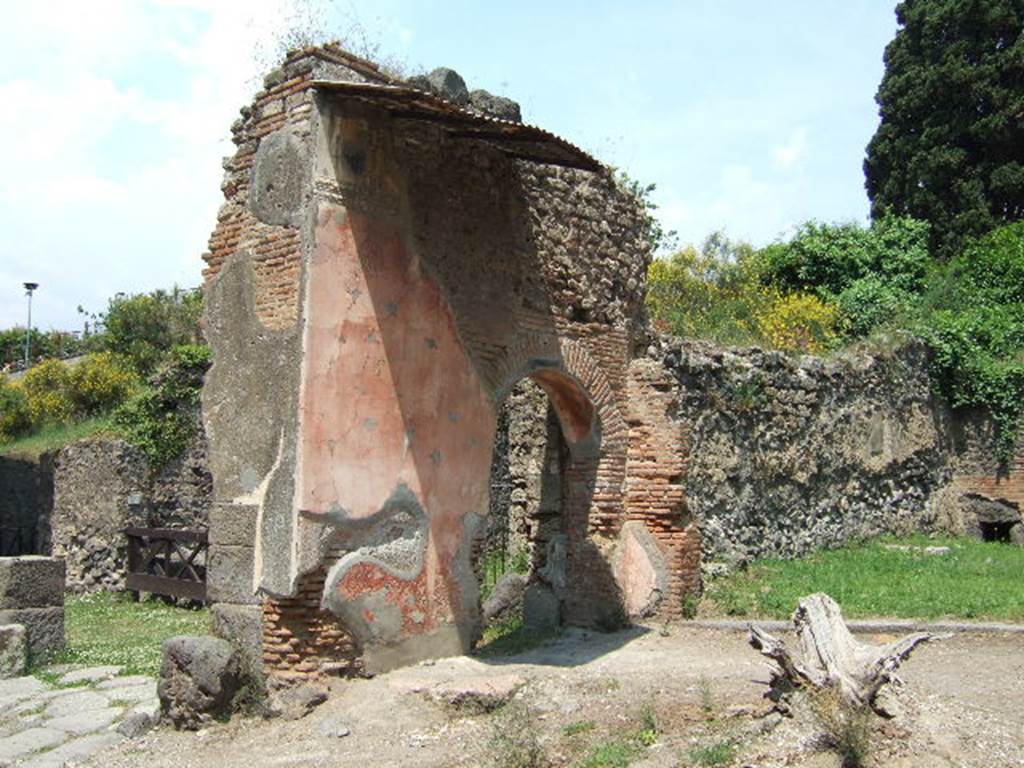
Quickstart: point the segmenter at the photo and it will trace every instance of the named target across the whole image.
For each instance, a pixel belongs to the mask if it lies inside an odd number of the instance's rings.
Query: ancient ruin
[[[250,664],[286,678],[330,671],[381,670],[423,658],[466,651],[479,636],[479,585],[473,562],[484,532],[498,407],[516,383],[529,378],[548,394],[565,443],[557,529],[539,555],[542,573],[527,590],[526,611],[539,621],[611,628],[636,615],[680,614],[684,596],[699,589],[699,534],[683,499],[686,435],[666,417],[670,403],[663,371],[637,356],[648,344],[643,299],[649,248],[642,206],[616,184],[611,172],[581,150],[538,128],[482,114],[389,79],[379,69],[332,46],[291,54],[233,129],[239,152],[226,163],[225,203],[206,256],[207,333],[215,359],[204,390],[204,410],[214,484],[209,586],[220,631],[245,647]]]
[[[994,460],[991,424],[983,415],[954,412],[931,392],[924,349],[910,339],[874,356],[855,353],[832,360],[658,338],[649,328],[643,304],[650,251],[646,211],[599,162],[565,140],[521,122],[515,102],[468,89],[457,74],[445,69],[404,83],[332,45],[290,54],[232,128],[238,153],[225,161],[225,198],[206,258],[206,333],[215,355],[203,395],[214,503],[209,515],[208,587],[218,633],[238,645],[250,672],[285,679],[379,671],[423,658],[465,652],[480,638],[480,572],[496,512],[515,518],[515,529],[502,531],[502,550],[521,547],[532,565],[523,603],[527,624],[613,628],[638,617],[682,617],[701,590],[701,567],[729,567],[758,557],[797,556],[856,537],[938,530],[1020,539],[1024,439],[1008,467]]]

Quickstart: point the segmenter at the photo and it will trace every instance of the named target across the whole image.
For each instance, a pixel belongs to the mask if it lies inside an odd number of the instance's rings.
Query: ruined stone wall
[[[1008,462],[997,460],[992,422],[982,412],[966,411],[958,414],[952,421],[951,438],[953,447],[952,482],[936,499],[939,526],[954,533],[985,537],[1007,538],[1024,546],[1024,424]]]
[[[631,365],[628,415],[630,448],[626,487],[628,518],[645,524],[627,537],[634,586],[632,612],[640,616],[645,599],[664,597],[656,612],[668,616],[685,614],[691,597],[699,592],[702,559],[707,571],[726,569],[755,558],[792,557],[869,536],[936,530],[981,536],[996,522],[1004,536],[1009,523],[1018,539],[1024,531],[1024,433],[1009,465],[997,462],[991,422],[980,412],[952,411],[931,393],[925,348],[915,342],[901,342],[889,353],[846,355],[830,360],[749,349],[725,349],[710,343],[664,339]],[[509,475],[536,473],[531,458],[544,450],[544,434],[521,432],[509,440]],[[643,529],[653,533],[668,556],[668,568],[659,573],[644,557]],[[529,409],[516,402],[523,415],[509,414],[510,421],[527,418]]]
[[[67,559],[67,588],[83,591],[123,588],[126,563],[126,539],[122,532],[127,526],[197,528],[206,528],[212,488],[205,438],[200,430],[181,455],[154,473],[143,451],[117,438],[92,438],[76,442],[32,460],[0,457],[0,540],[4,555],[45,554]]]
[[[702,525],[704,563],[734,564],[761,557],[792,557],[864,537],[950,528],[945,523],[967,486],[979,491],[994,485],[1012,493],[1019,478],[1019,464],[1009,480],[997,480],[993,446],[983,418],[951,411],[931,393],[925,348],[917,342],[905,341],[886,353],[845,355],[826,360],[757,350],[723,349],[708,343],[672,340],[651,349],[652,357],[674,380],[674,418],[690,432],[685,493],[691,511]],[[964,469],[980,464],[979,475],[971,479]]]
[[[212,483],[207,463],[204,438],[201,433],[188,445],[183,455],[154,473],[143,451],[119,439],[96,438],[75,442],[61,449],[52,458],[52,508],[42,521],[44,552],[67,560],[67,588],[80,591],[123,589],[127,556],[127,542],[122,529],[131,526],[155,527],[206,528]]]

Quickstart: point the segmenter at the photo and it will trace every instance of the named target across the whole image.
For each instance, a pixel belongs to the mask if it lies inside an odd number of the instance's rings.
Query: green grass
[[[101,416],[67,424],[48,426],[37,432],[0,445],[0,455],[22,457],[34,459],[46,452],[58,449],[76,440],[112,432],[110,418]]]
[[[789,618],[799,598],[815,592],[825,592],[838,601],[846,617],[881,617],[935,619],[944,617],[981,620],[1024,621],[1024,548],[972,539],[920,535],[904,539],[879,540],[822,552],[797,560],[766,560],[709,583],[706,596],[716,610],[728,615],[770,618]],[[892,551],[883,546],[892,543],[919,547],[948,546],[953,551],[944,555],[927,555],[919,551]]]
[[[579,764],[579,768],[626,768],[644,753],[644,746],[635,739],[627,737],[620,737],[601,743],[594,747],[588,756]]]
[[[707,767],[731,765],[735,759],[736,753],[736,743],[730,739],[712,744],[696,747],[687,753],[688,765]]]
[[[65,607],[67,649],[51,662],[90,665],[117,665],[123,667],[126,674],[158,675],[162,658],[162,642],[172,636],[182,634],[207,634],[210,630],[209,610],[176,607],[152,598],[138,603],[132,602],[127,594],[96,593],[92,595],[68,597]],[[45,667],[34,673],[45,680],[48,673]]]

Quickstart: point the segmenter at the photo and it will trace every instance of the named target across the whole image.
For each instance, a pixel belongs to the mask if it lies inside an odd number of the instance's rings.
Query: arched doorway
[[[575,621],[566,606],[589,588],[570,576],[588,552],[586,517],[592,502],[595,475],[601,447],[601,420],[591,396],[575,378],[558,368],[537,368],[508,389],[498,411],[491,467],[489,517],[476,546],[474,556],[475,569],[480,579],[484,621],[507,625],[522,622],[531,629],[550,630],[564,623],[593,623]],[[619,604],[609,572],[604,580],[615,605]],[[617,615],[622,612],[613,607],[607,614]],[[592,596],[600,600],[600,588]]]

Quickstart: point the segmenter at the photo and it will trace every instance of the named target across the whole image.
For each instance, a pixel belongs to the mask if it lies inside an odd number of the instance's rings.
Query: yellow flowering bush
[[[811,294],[801,292],[781,293],[772,288],[766,288],[765,293],[766,301],[758,307],[757,320],[759,331],[769,345],[778,349],[814,354],[819,354],[835,344],[839,337],[837,326],[839,316],[836,307]]]
[[[27,396],[29,409],[33,424],[61,423],[69,421],[74,414],[75,408],[74,403],[70,395],[68,367],[62,361],[50,359],[42,362],[27,371],[22,380],[22,385]]]
[[[0,376],[0,443],[9,441],[29,430],[32,422],[27,396],[23,388],[16,382],[10,382],[6,376]]]
[[[119,405],[129,397],[138,384],[138,378],[129,362],[112,352],[106,351],[89,355],[71,370],[69,376],[70,395],[77,415],[91,415],[108,410]]]

